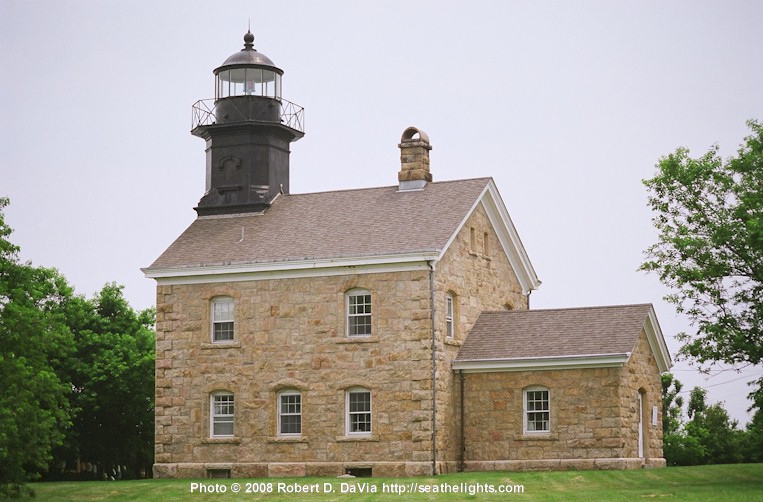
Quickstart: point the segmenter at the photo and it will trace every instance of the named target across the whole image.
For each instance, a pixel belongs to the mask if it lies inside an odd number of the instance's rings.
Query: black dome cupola
[[[248,31],[244,37],[244,48],[226,59],[222,65],[215,69],[215,99],[201,100],[193,105],[193,134],[205,139],[207,156],[206,175],[206,191],[195,210],[201,215],[255,212],[265,210],[279,193],[289,194],[289,145],[304,135],[303,123],[304,109],[282,98],[282,71],[268,57],[254,49],[254,36]]]

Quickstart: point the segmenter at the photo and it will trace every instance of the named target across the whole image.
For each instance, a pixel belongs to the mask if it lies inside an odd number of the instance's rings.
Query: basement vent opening
[[[372,477],[372,468],[346,468],[344,473],[356,477]]]
[[[224,479],[231,478],[231,469],[207,469],[207,478],[212,479]]]

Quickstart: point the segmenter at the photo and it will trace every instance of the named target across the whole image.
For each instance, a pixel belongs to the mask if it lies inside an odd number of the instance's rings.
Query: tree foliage
[[[681,405],[675,406],[676,400],[671,401],[671,397],[675,397],[668,382],[675,384],[672,390],[680,392],[681,386],[679,381],[674,379],[671,374],[663,375],[663,403],[670,401],[674,403],[668,413],[671,417],[666,428],[664,420],[663,439],[664,456],[669,465],[694,465],[751,462],[761,462],[761,447],[763,443],[763,431],[760,408],[746,430],[739,430],[737,421],[731,420],[722,403],[707,404],[706,399],[707,391],[699,387],[694,387],[691,391],[687,407],[688,421],[684,421]]]
[[[129,305],[123,295],[121,286],[112,283],[105,286],[91,301],[77,296],[67,305],[67,322],[75,341],[76,351],[69,368],[72,385],[71,402],[72,408],[77,410],[73,426],[67,436],[66,447],[56,454],[60,465],[71,465],[76,460],[93,464],[100,474],[110,475],[121,467],[127,467],[127,476],[136,477],[141,470],[151,465],[153,456],[154,420],[154,334],[151,328],[154,323],[153,309],[136,312]]]
[[[663,430],[664,434],[676,433],[680,427],[683,402],[683,398],[679,394],[682,389],[682,384],[669,373],[666,373],[661,376],[662,382],[662,388]]]
[[[646,250],[647,259],[640,269],[659,274],[660,280],[673,291],[666,299],[676,305],[678,313],[685,313],[696,327],[696,335],[682,333],[677,336],[683,344],[679,354],[693,358],[701,363],[721,361],[730,364],[760,364],[763,360],[763,125],[751,120],[748,124],[752,132],[738,151],[737,156],[724,161],[719,157],[717,145],[700,158],[690,158],[688,149],[680,148],[674,153],[660,159],[655,177],[644,181],[650,193],[649,204],[655,214],[653,222],[659,233],[658,242]]]
[[[62,276],[54,269],[37,267],[19,261],[19,248],[10,241],[11,228],[6,224],[3,212],[9,201],[0,197],[0,497],[23,494],[23,483],[52,468],[76,467],[85,462],[100,466],[101,470],[115,466],[127,466],[130,474],[136,476],[142,467],[151,465],[153,451],[154,337],[151,328],[154,323],[153,308],[138,313],[130,307],[117,284],[107,284],[92,300],[77,296]]]
[[[61,305],[72,292],[66,281],[53,269],[35,268],[18,260],[19,249],[7,239],[12,230],[6,225],[2,209],[9,203],[7,199],[0,200],[0,494],[18,494],[19,487],[30,475],[45,467],[52,458],[52,450],[63,441],[65,429],[70,425],[69,384],[60,378],[64,363],[72,347],[72,339],[61,312]]]

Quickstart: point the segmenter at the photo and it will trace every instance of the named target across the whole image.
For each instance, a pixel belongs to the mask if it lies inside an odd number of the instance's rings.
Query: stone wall
[[[458,379],[451,369],[451,363],[457,355],[458,350],[482,311],[499,310],[527,309],[527,297],[522,294],[522,289],[484,209],[480,203],[464,225],[441,260],[437,263],[435,277],[435,295],[437,355],[437,406],[438,412],[437,431],[438,471],[451,472],[457,469],[460,447],[460,399]],[[446,337],[445,316],[445,296],[450,292],[454,299],[455,332],[453,339]]]
[[[665,466],[662,450],[662,420],[660,375],[645,334],[642,332],[628,361],[623,367],[535,371],[472,373],[465,375],[465,460],[467,470],[599,469],[639,468],[643,465]],[[550,433],[524,433],[524,418],[523,390],[531,386],[543,386],[550,390]],[[638,452],[638,393],[642,395],[644,446],[643,461]],[[657,408],[653,422],[653,405]]]
[[[624,453],[629,457],[638,457],[638,429],[639,425],[638,408],[638,397],[640,392],[642,397],[642,419],[644,439],[644,449],[643,453],[646,465],[665,466],[662,445],[662,420],[661,377],[654,357],[650,349],[646,335],[642,332],[631,356],[624,369],[622,377],[622,384],[621,407],[624,411],[624,424],[626,431],[626,438]]]
[[[159,476],[204,476],[207,469],[229,467],[240,475],[341,474],[348,467],[375,465],[374,475],[399,475],[425,473],[431,463],[431,330],[429,272],[423,271],[188,285],[159,286],[157,293],[156,422],[156,471]],[[345,391],[355,385],[371,389],[373,432],[370,437],[348,437],[345,433]],[[368,289],[372,296],[372,337],[346,337],[345,292],[354,288]],[[235,438],[209,438],[209,395],[217,390],[235,393]],[[302,391],[302,437],[277,436],[277,392],[287,388]],[[229,296],[235,299],[235,342],[211,344],[209,303],[215,296]]]
[[[522,468],[529,465],[560,465],[559,459],[585,460],[577,465],[582,468],[593,468],[596,459],[615,459],[623,457],[625,425],[620,407],[621,368],[596,368],[587,369],[474,373],[465,375],[465,446],[465,460],[469,469],[482,470],[490,466],[483,463],[510,462],[503,467]],[[533,386],[548,387],[550,399],[550,433],[525,433],[523,418],[523,389]]]

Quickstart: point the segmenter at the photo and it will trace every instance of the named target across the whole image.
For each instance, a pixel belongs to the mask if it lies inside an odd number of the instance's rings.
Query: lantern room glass
[[[250,95],[281,99],[281,74],[267,69],[259,68],[246,67],[220,71],[216,76],[216,99],[238,96]]]

